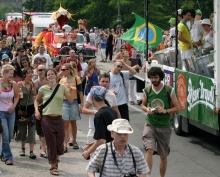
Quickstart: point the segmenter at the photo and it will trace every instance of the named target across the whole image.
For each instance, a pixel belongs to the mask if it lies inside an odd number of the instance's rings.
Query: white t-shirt
[[[123,75],[123,78],[121,77],[120,73],[116,74],[114,74],[110,72],[110,82],[109,89],[112,90],[116,91],[117,92],[116,96],[117,100],[117,105],[120,105],[127,104],[126,88],[125,88],[124,84],[129,78],[129,71],[121,71]],[[124,77],[124,82],[123,84],[123,79]]]
[[[85,71],[88,65],[86,62],[82,62],[84,63],[81,63],[82,70],[81,73],[81,77],[83,77]]]
[[[113,92],[112,93],[109,89],[106,94],[106,97],[105,98],[108,102],[111,107],[113,107],[117,106],[116,100],[116,96]],[[87,96],[86,101],[90,103],[91,105],[92,103],[92,95],[91,97],[90,92]]]
[[[89,35],[90,41],[95,41],[95,33],[90,33]]]
[[[193,26],[189,20],[187,23],[186,23],[190,31],[191,38],[193,42],[198,42],[200,39],[201,41],[203,36],[204,30],[202,26],[201,21],[195,20],[194,19],[194,23]]]
[[[116,97],[114,93],[112,93],[109,89],[106,94],[106,97],[105,98],[108,102],[111,107],[113,107],[117,106],[116,101]],[[94,124],[94,116],[89,116],[89,129],[95,129]],[[90,92],[87,96],[86,101],[91,104],[92,104],[92,98],[90,94]]]
[[[33,67],[35,58],[39,57],[40,58],[44,58],[42,57],[46,58],[46,65],[47,69],[50,65],[53,65],[53,63],[51,59],[50,55],[45,53],[42,55],[39,53],[35,55],[32,60],[32,65]]]
[[[65,33],[69,33],[71,31],[72,27],[66,24],[61,28],[64,29],[65,29]]]

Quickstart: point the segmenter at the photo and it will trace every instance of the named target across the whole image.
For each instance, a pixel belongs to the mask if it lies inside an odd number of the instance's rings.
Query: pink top
[[[0,94],[0,111],[8,111],[8,110],[13,104],[14,90],[13,87],[10,91],[6,92],[7,91],[2,91]]]

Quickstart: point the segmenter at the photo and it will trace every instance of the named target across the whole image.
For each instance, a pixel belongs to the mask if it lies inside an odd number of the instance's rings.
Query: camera
[[[137,175],[133,173],[131,174],[124,175],[124,177],[137,177]]]
[[[150,110],[154,113],[158,113],[157,109],[155,108],[154,108]]]

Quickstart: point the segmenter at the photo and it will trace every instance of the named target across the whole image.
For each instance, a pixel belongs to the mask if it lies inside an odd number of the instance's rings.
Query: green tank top
[[[170,104],[168,98],[168,96],[165,89],[165,86],[163,86],[163,87],[159,93],[156,93],[151,87],[149,94],[148,92],[147,105],[149,107],[154,108],[158,106],[159,106],[165,109],[169,109]],[[169,113],[163,114],[159,114],[155,113],[151,115],[148,114],[146,120],[149,123],[155,127],[170,127],[171,124],[170,119],[170,115]],[[171,95],[172,87],[169,87],[169,92],[171,97]],[[145,93],[147,93],[147,86],[145,89]]]

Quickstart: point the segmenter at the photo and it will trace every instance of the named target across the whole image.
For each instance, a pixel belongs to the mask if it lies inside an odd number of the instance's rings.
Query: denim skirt
[[[74,102],[70,104],[67,100],[65,100],[63,101],[63,105],[62,116],[63,120],[79,120],[81,119],[79,111],[79,106],[77,100],[74,100]]]

